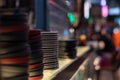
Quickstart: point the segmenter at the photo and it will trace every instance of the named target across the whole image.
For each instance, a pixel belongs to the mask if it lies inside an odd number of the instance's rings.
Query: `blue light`
[[[120,17],[116,18],[115,17],[115,22],[118,23],[119,27],[120,25]]]
[[[120,17],[118,20],[118,24],[120,25]]]
[[[64,36],[69,36],[69,30],[65,29],[64,32]]]
[[[101,3],[100,1],[101,6],[106,6],[106,0],[101,0]]]

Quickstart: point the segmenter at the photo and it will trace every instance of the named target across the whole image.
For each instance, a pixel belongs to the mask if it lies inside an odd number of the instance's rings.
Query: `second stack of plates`
[[[44,69],[54,69],[58,68],[58,33],[56,32],[41,32],[41,35],[42,45],[43,57]]]
[[[31,49],[31,53],[29,65],[29,71],[28,69],[29,73],[29,80],[41,80],[43,76],[43,53],[41,49],[41,30],[37,29],[32,29],[34,30],[30,30],[29,35],[29,42]]]

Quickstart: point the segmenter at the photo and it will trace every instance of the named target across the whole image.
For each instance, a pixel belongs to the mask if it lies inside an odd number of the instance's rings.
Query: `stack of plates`
[[[75,58],[76,56],[76,40],[72,40],[74,39],[70,40],[59,40],[59,58],[64,58],[68,57],[71,58]]]
[[[44,69],[54,69],[58,68],[58,33],[56,32],[41,32],[41,35],[42,45],[43,57]]]
[[[41,31],[38,29],[32,29],[34,30],[30,30],[29,35],[29,42],[31,49],[31,53],[29,65],[29,71],[28,69],[29,73],[29,80],[41,80],[43,76],[43,53],[41,49]]]
[[[16,15],[1,15],[0,20],[3,23],[0,23],[0,68],[1,68],[0,70],[1,78],[0,80],[27,80],[28,78],[28,66],[29,62],[30,48],[27,42],[28,40],[28,36],[29,28],[27,24],[26,26],[26,17],[23,17],[26,15],[22,14],[17,14],[18,18],[17,19]],[[22,23],[16,23],[16,21],[20,22]],[[25,20],[25,21],[21,21],[19,20],[23,20],[21,19]]]
[[[59,58],[68,58],[68,53],[66,51],[66,42],[63,40],[59,40],[59,44],[58,51]]]

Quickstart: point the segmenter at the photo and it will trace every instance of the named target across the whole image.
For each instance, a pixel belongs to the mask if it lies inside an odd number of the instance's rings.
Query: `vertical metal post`
[[[36,26],[34,26],[38,29],[45,30],[47,30],[47,0],[35,0],[35,14],[36,24],[35,22]]]

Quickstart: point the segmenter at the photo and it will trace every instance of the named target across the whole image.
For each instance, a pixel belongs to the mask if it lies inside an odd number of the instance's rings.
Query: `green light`
[[[89,18],[88,21],[89,23],[93,23],[93,19],[91,18]]]
[[[68,13],[67,15],[71,23],[74,24],[76,20],[75,15],[72,13]]]

